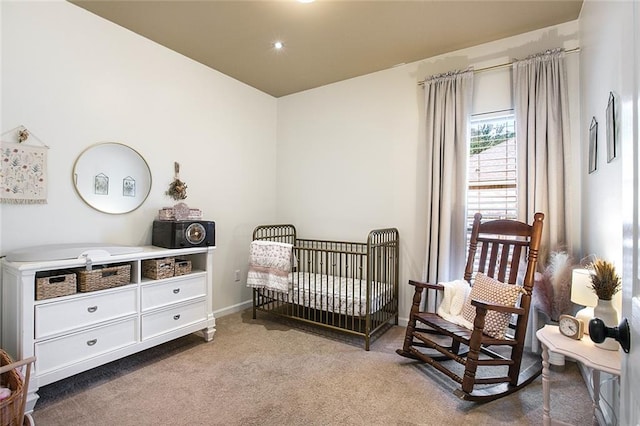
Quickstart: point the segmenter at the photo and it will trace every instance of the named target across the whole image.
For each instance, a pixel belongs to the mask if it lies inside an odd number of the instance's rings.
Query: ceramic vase
[[[594,308],[594,317],[602,320],[607,327],[617,327],[619,321],[617,312],[613,305],[611,300],[598,299],[597,305]],[[618,350],[619,346],[618,342],[612,338],[607,338],[601,343],[595,343],[596,346],[607,350]]]

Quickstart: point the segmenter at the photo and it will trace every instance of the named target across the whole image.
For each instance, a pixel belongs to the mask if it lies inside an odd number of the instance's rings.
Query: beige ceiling
[[[413,62],[444,53],[577,19],[582,5],[582,0],[524,0],[374,1],[356,0],[352,1],[322,0],[304,4],[293,0],[265,1],[113,0],[69,0],[77,5],[197,61],[273,96],[279,97],[392,67],[397,64]],[[286,45],[278,52],[271,46],[278,39]]]

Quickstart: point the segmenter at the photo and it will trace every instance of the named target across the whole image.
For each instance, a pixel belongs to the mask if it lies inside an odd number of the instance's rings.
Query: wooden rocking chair
[[[521,371],[528,317],[544,217],[543,213],[535,213],[533,225],[511,220],[497,220],[481,223],[481,213],[476,213],[473,224],[464,278],[469,283],[474,279],[476,285],[482,273],[482,285],[477,285],[478,290],[488,281],[493,286],[483,293],[483,300],[476,300],[478,294],[473,287],[465,302],[467,311],[471,309],[471,317],[475,306],[475,318],[471,318],[472,329],[448,321],[434,312],[420,312],[420,305],[423,297],[437,297],[435,307],[443,294],[444,286],[409,280],[409,284],[415,287],[410,316],[402,349],[395,351],[400,355],[421,361],[434,367],[461,385],[454,393],[462,399],[479,402],[486,402],[511,394],[534,380],[541,372],[541,362],[537,360]],[[504,290],[519,291],[519,304],[513,296],[513,307],[495,302],[504,299],[500,293]],[[497,315],[505,319],[506,330],[497,331],[484,328],[493,324]],[[442,361],[455,360],[450,369]],[[521,263],[521,259],[526,262],[526,271]],[[489,293],[495,297],[485,297]],[[453,372],[456,366],[458,373]],[[459,375],[463,367],[464,373]]]

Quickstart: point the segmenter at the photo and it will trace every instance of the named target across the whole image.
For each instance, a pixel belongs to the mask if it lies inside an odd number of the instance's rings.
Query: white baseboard
[[[217,318],[222,317],[239,312],[252,307],[252,299],[244,302],[217,310],[214,311],[214,316]]]

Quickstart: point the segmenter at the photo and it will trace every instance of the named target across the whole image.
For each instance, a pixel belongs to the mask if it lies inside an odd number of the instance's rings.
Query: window
[[[468,228],[470,230],[474,215],[477,211],[483,214],[483,220],[504,219],[517,219],[516,149],[515,130],[515,117],[512,110],[499,115],[493,114],[486,114],[473,116],[471,121],[468,172],[467,214]]]

